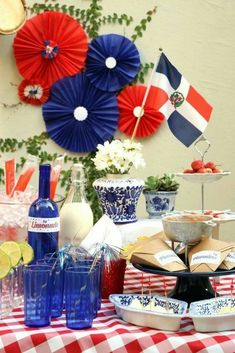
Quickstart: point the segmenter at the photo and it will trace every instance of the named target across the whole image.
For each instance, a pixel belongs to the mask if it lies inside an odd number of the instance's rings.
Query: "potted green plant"
[[[179,183],[175,179],[174,174],[165,174],[161,177],[157,176],[150,176],[146,179],[143,192],[146,202],[146,210],[149,214],[149,218],[157,218],[166,212],[170,212],[174,211],[175,205],[175,198],[177,194],[177,191],[179,187]]]

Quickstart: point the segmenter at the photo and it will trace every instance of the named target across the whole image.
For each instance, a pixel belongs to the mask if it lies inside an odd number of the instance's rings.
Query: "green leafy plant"
[[[150,176],[146,179],[145,184],[145,191],[177,191],[179,187],[179,184],[175,179],[173,174],[165,174],[161,177],[157,176]]]

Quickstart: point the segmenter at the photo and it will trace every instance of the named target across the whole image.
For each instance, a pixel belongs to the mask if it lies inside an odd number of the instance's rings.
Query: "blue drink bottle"
[[[59,213],[58,208],[55,202],[50,199],[50,176],[51,168],[49,164],[45,164],[39,166],[39,192],[38,199],[34,201],[30,207],[29,211],[28,224],[28,242],[34,250],[34,263],[39,259],[44,258],[45,253],[50,253],[54,252],[58,250],[58,238],[60,227]]]

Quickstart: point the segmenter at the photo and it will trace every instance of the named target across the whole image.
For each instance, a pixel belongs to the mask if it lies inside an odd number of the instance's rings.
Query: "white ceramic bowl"
[[[235,297],[227,296],[215,298],[190,303],[189,316],[192,318],[196,331],[203,332],[216,332],[230,330],[235,330]]]
[[[183,242],[185,244],[190,243],[192,244],[200,241],[202,238],[209,237],[212,233],[213,227],[217,225],[212,222],[213,218],[214,217],[206,215],[200,214],[194,214],[183,213],[179,214],[167,214],[162,217],[163,230],[168,238],[173,241]]]
[[[181,177],[185,180],[195,183],[210,183],[219,180],[224,176],[231,174],[231,172],[227,171],[223,171],[225,172],[217,173],[177,173],[173,173],[177,176]]]
[[[181,318],[185,315],[187,308],[187,302],[181,301],[175,299],[167,298],[157,295],[152,295],[152,296],[144,294],[143,296],[140,294],[113,294],[109,296],[109,300],[114,304],[118,316],[122,318],[125,321],[133,324],[138,326],[149,327],[161,330],[174,331],[179,330],[180,326]]]

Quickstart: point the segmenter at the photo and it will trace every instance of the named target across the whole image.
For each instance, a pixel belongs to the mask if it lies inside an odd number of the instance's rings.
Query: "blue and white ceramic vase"
[[[163,214],[174,211],[175,207],[175,200],[177,193],[177,191],[150,191],[144,190],[143,193],[145,197],[146,203],[146,210],[149,214],[149,218],[158,218],[162,216]]]
[[[143,189],[144,185],[144,181],[141,179],[137,179],[129,178],[128,175],[124,175],[108,174],[105,178],[101,178],[94,181],[93,186],[97,193],[99,198],[103,213],[110,217],[116,225],[117,224],[137,222],[136,211],[137,203]]]

